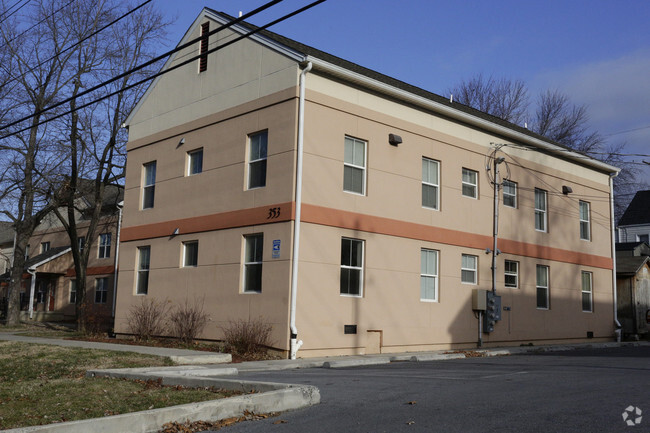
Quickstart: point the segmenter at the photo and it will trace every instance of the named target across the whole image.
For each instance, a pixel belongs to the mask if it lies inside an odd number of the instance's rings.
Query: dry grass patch
[[[194,389],[162,386],[157,382],[130,381],[118,379],[85,379],[85,371],[89,369],[124,368],[172,365],[169,359],[139,354],[8,342],[0,342],[0,429],[4,429],[92,418],[215,399],[231,395],[214,389]]]

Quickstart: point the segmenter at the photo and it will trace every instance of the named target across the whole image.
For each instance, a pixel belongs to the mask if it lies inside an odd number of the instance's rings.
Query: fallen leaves
[[[277,416],[279,413],[255,414],[246,410],[243,415],[239,417],[233,417],[215,421],[195,421],[193,422],[187,421],[183,423],[173,422],[164,424],[159,433],[194,433],[209,430],[217,430],[240,422],[254,420],[261,420]],[[279,420],[274,422],[274,424],[286,423],[286,420]]]

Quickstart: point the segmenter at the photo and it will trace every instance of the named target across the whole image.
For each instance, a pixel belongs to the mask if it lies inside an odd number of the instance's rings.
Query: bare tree
[[[480,74],[470,79],[462,81],[457,85],[449,90],[455,101],[516,124],[521,124],[525,121],[529,104],[528,91],[523,81],[503,78],[485,77]]]

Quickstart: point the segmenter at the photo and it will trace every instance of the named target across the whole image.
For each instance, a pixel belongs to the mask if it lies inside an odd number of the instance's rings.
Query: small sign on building
[[[273,240],[272,254],[272,258],[275,259],[276,259],[280,258],[281,246],[281,240],[277,239],[278,240]]]

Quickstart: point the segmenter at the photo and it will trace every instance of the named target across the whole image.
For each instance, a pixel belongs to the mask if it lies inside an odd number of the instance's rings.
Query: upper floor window
[[[581,287],[582,297],[582,312],[593,312],[593,301],[592,278],[592,273],[590,272],[582,271],[581,276],[581,281],[582,289]]]
[[[79,236],[77,239],[79,253],[83,253],[83,249],[84,251],[86,241],[85,236]]]
[[[199,72],[203,72],[207,70],[208,60],[208,54],[207,54],[209,43],[209,22],[201,23],[201,29],[200,34],[201,38],[200,43],[200,49],[199,68]]]
[[[425,207],[437,210],[439,209],[439,162],[434,160],[422,157],[422,206]]]
[[[587,202],[579,201],[579,205],[580,235],[580,239],[585,240],[590,240],[591,233],[590,232],[590,204]]]
[[[362,296],[363,278],[363,267],[364,241],[356,239],[342,238],[341,245],[340,291],[340,295]]]
[[[638,236],[637,234],[637,240],[640,242],[650,243],[650,235],[648,234],[639,234]]]
[[[535,188],[535,230],[547,232],[547,192],[541,189]]]
[[[549,267],[542,265],[536,265],[536,301],[538,309],[549,309]]]
[[[344,191],[365,195],[366,163],[366,148],[367,144],[365,141],[346,136],[344,147],[344,183],[343,187]]]
[[[203,148],[191,151],[187,153],[187,175],[189,176],[201,173],[203,164]]]
[[[438,252],[439,251],[421,248],[421,292],[420,297],[421,301],[438,301]]]
[[[50,243],[49,241],[47,242],[42,242],[40,246],[40,252],[41,254],[46,252],[49,251],[50,247]]]
[[[478,173],[475,171],[466,168],[462,168],[462,195],[473,198],[478,198]]]
[[[243,292],[248,293],[261,293],[262,289],[262,277],[263,255],[263,234],[256,234],[252,235],[248,235],[244,237],[245,242],[244,265]]]
[[[142,203],[142,209],[154,208],[155,185],[156,179],[156,161],[152,161],[143,165],[143,180]]]
[[[477,267],[478,257],[473,255],[462,254],[461,275],[461,282],[468,284],[477,284]]]
[[[517,207],[517,183],[513,182],[509,180],[503,180],[503,202],[504,206],[515,208]]]
[[[150,246],[142,246],[138,248],[138,266],[137,271],[136,290],[136,294],[142,295],[146,295],[148,292],[149,277],[150,267]]]
[[[248,189],[263,187],[266,185],[267,159],[268,135],[268,130],[249,135],[249,154],[248,177]]]
[[[183,267],[194,267],[198,266],[198,249],[199,245],[198,241],[189,241],[183,243]]]
[[[99,235],[98,258],[110,258],[111,242],[111,233],[105,233]]]
[[[505,288],[518,288],[518,267],[519,263],[517,261],[505,260],[504,266],[504,270]]]

